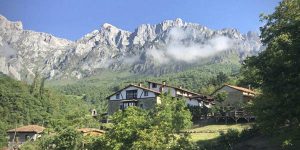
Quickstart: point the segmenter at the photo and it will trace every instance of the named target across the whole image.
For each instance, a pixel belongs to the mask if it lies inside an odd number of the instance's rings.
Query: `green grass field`
[[[244,129],[250,128],[251,126],[251,124],[250,123],[247,123],[243,124],[239,124],[221,125],[213,125],[197,126],[193,126],[193,128],[184,131],[192,132],[191,133],[191,140],[196,142],[197,141],[204,141],[214,139],[220,136],[220,132],[222,131],[226,133],[228,129],[238,129],[236,130],[241,131]]]

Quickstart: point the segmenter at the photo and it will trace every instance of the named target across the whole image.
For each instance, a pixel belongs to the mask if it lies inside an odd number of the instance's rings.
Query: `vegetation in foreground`
[[[47,124],[47,126],[52,127],[56,134],[52,135],[50,134],[45,136],[36,142],[24,145],[23,149],[39,149],[41,145],[43,149],[79,149],[85,146],[89,149],[202,149],[243,149],[243,144],[250,140],[255,138],[261,140],[266,137],[277,144],[271,144],[261,148],[282,149],[300,149],[300,127],[299,123],[300,111],[299,90],[300,84],[300,55],[299,51],[300,43],[300,4],[299,0],[283,0],[273,14],[263,17],[267,24],[261,29],[262,33],[261,37],[267,49],[258,55],[248,58],[242,68],[242,73],[239,78],[240,84],[245,85],[251,85],[260,90],[261,94],[255,101],[251,108],[257,117],[256,127],[251,129],[240,132],[236,130],[228,130],[227,133],[220,133],[220,137],[205,142],[193,143],[189,140],[189,135],[183,134],[177,135],[179,131],[189,125],[190,114],[180,103],[172,105],[172,107],[164,109],[163,105],[149,112],[132,107],[113,116],[114,124],[104,137],[85,139],[73,129],[81,122],[87,126],[82,110],[89,101],[93,102],[94,99],[85,98],[83,102],[78,96],[76,101],[71,101],[77,98],[75,97],[69,100],[68,96],[61,95],[54,92],[43,89],[43,81],[38,84],[36,82],[30,87],[18,81],[13,81],[7,77],[1,75],[1,83],[0,87],[1,97],[0,118],[1,116],[0,130],[2,146],[6,139],[3,137],[7,128],[17,125],[29,123],[34,123]],[[198,80],[193,79],[188,73],[182,82],[191,83],[197,83]],[[74,128],[64,128],[65,125],[72,126]],[[71,92],[65,89],[66,94]],[[263,145],[267,143],[259,143],[259,145]],[[111,89],[115,89],[112,85]],[[182,111],[180,114],[176,113]]]
[[[6,131],[13,128],[24,125],[33,124],[39,124],[45,126],[54,130],[61,130],[61,129],[69,126],[84,127],[95,127],[99,126],[97,122],[89,115],[89,108],[92,107],[81,98],[83,97],[73,96],[69,96],[63,95],[51,90],[44,88],[43,80],[37,76],[35,79],[34,83],[30,86],[25,83],[12,79],[6,75],[0,74],[0,120],[0,147],[7,146]]]
[[[265,51],[261,52],[258,56],[254,56],[247,59],[242,69],[243,82],[250,84],[261,90],[261,94],[256,98],[253,108],[252,106],[254,112],[257,117],[257,124],[266,134],[281,135],[282,137],[281,143],[284,148],[300,149],[300,103],[299,99],[300,95],[300,58],[300,0],[283,0],[272,15],[264,16],[261,18],[267,22],[265,26],[261,28],[261,35],[262,41],[267,47]]]
[[[244,130],[246,130],[251,129],[253,124],[251,123],[245,123],[241,124],[212,124],[201,126],[195,126],[190,129],[185,130],[182,132],[186,132],[190,133],[191,137],[191,140],[194,142],[205,141],[215,139],[220,137],[221,135],[221,133],[227,133],[228,130],[231,129],[241,132]]]
[[[21,147],[24,148],[22,149],[31,147],[35,149],[92,149],[101,149],[105,150],[110,149],[118,150],[129,149],[191,149],[192,144],[188,139],[186,134],[178,134],[180,130],[185,129],[191,126],[191,115],[183,99],[174,99],[170,96],[161,96],[162,104],[158,105],[152,110],[144,110],[137,107],[129,107],[124,110],[116,112],[112,117],[112,126],[103,136],[97,137],[83,137],[73,129],[69,128],[59,131],[54,134],[50,132],[34,143],[29,143]]]

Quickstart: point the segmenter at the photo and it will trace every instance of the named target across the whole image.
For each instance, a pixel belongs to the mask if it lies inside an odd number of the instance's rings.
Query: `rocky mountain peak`
[[[125,31],[105,22],[99,29],[87,34],[75,42],[64,39],[58,38],[49,34],[27,30],[23,30],[21,22],[13,22],[9,21],[4,17],[0,15],[0,71],[10,75],[18,79],[22,79],[32,76],[37,69],[46,77],[50,79],[57,78],[81,78],[93,75],[104,69],[119,70],[125,69],[137,73],[150,73],[157,72],[162,73],[166,71],[175,71],[187,64],[189,65],[198,64],[203,56],[210,56],[216,53],[215,49],[236,51],[241,59],[248,55],[252,55],[261,49],[261,44],[257,35],[251,33],[243,35],[235,29],[213,30],[195,23],[188,23],[179,18],[172,20],[167,20],[155,25],[144,24],[136,28],[134,32]],[[13,58],[9,52],[9,57],[5,57],[8,51],[13,52]]]
[[[166,31],[168,29],[175,27],[181,27],[186,25],[186,24],[182,19],[178,18],[174,19],[176,20],[166,20],[159,24],[158,24],[156,28],[161,31]]]
[[[104,23],[101,28],[101,30],[105,30],[111,32],[116,32],[120,31],[120,29],[108,23]]]
[[[23,26],[21,22],[19,21],[13,22],[6,19],[8,18],[3,17],[5,16],[0,15],[0,29],[9,30],[23,30]]]

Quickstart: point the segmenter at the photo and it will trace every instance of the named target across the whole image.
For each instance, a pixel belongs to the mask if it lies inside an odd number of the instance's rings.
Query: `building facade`
[[[121,110],[125,109],[130,106],[135,106],[140,107],[144,109],[148,109],[152,108],[156,105],[154,104],[160,103],[160,99],[158,96],[160,93],[147,88],[142,86],[143,85],[137,85],[131,84],[107,97],[109,101],[108,102],[108,115],[110,115],[119,110]]]
[[[246,88],[231,85],[225,84],[227,85],[224,85],[215,91],[212,95],[217,95],[215,94],[225,92],[227,96],[226,95],[226,100],[220,104],[216,102],[217,105],[222,105],[223,107],[230,106],[234,107],[238,107],[238,105],[242,105],[246,103],[251,101],[256,94],[254,91]]]
[[[34,141],[38,138],[42,136],[41,135],[45,128],[41,126],[35,125],[26,125],[28,126],[23,126],[18,128],[12,129],[7,131],[8,137],[8,141],[9,141],[8,145],[9,149],[12,149],[17,148],[25,142],[28,141]]]
[[[107,97],[108,101],[108,115],[112,115],[115,112],[121,109],[125,109],[130,106],[135,106],[139,107],[143,109],[149,109],[154,108],[156,104],[160,104],[161,102],[159,95],[168,93],[173,97],[182,98],[186,100],[187,105],[196,106],[201,106],[205,105],[209,106],[211,104],[207,103],[206,103],[209,98],[208,96],[204,96],[198,93],[193,92],[182,88],[183,87],[178,87],[167,85],[166,82],[159,83],[150,81],[147,81],[148,85],[147,87],[142,86],[142,84],[137,85],[131,84],[120,90]]]
[[[247,121],[255,120],[255,116],[250,112],[247,112],[244,108],[247,103],[251,103],[254,97],[257,93],[250,89],[245,88],[231,85],[223,85],[223,86],[215,91],[212,95],[216,95],[219,93],[226,93],[226,99],[222,102],[214,102],[223,109],[219,111],[221,112],[215,114],[216,121],[223,120],[226,122],[230,119],[234,120],[237,123],[239,119],[244,119]]]

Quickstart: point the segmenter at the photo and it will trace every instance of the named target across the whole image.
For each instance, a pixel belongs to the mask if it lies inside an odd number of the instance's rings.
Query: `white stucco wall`
[[[197,100],[193,99],[186,99],[186,101],[187,105],[194,106],[199,106],[199,102]]]
[[[155,91],[160,92],[161,85],[159,84],[155,84],[157,85],[156,88],[153,88],[153,83],[149,83],[149,87],[148,88]]]
[[[131,86],[127,88],[122,90],[121,92],[120,90],[120,99],[116,99],[116,94],[112,95],[110,98],[110,100],[125,100],[126,98],[126,91],[129,90],[137,90],[137,98],[147,98],[156,97],[155,93],[150,91],[148,91],[148,96],[144,96],[144,89],[139,88],[134,86]]]

